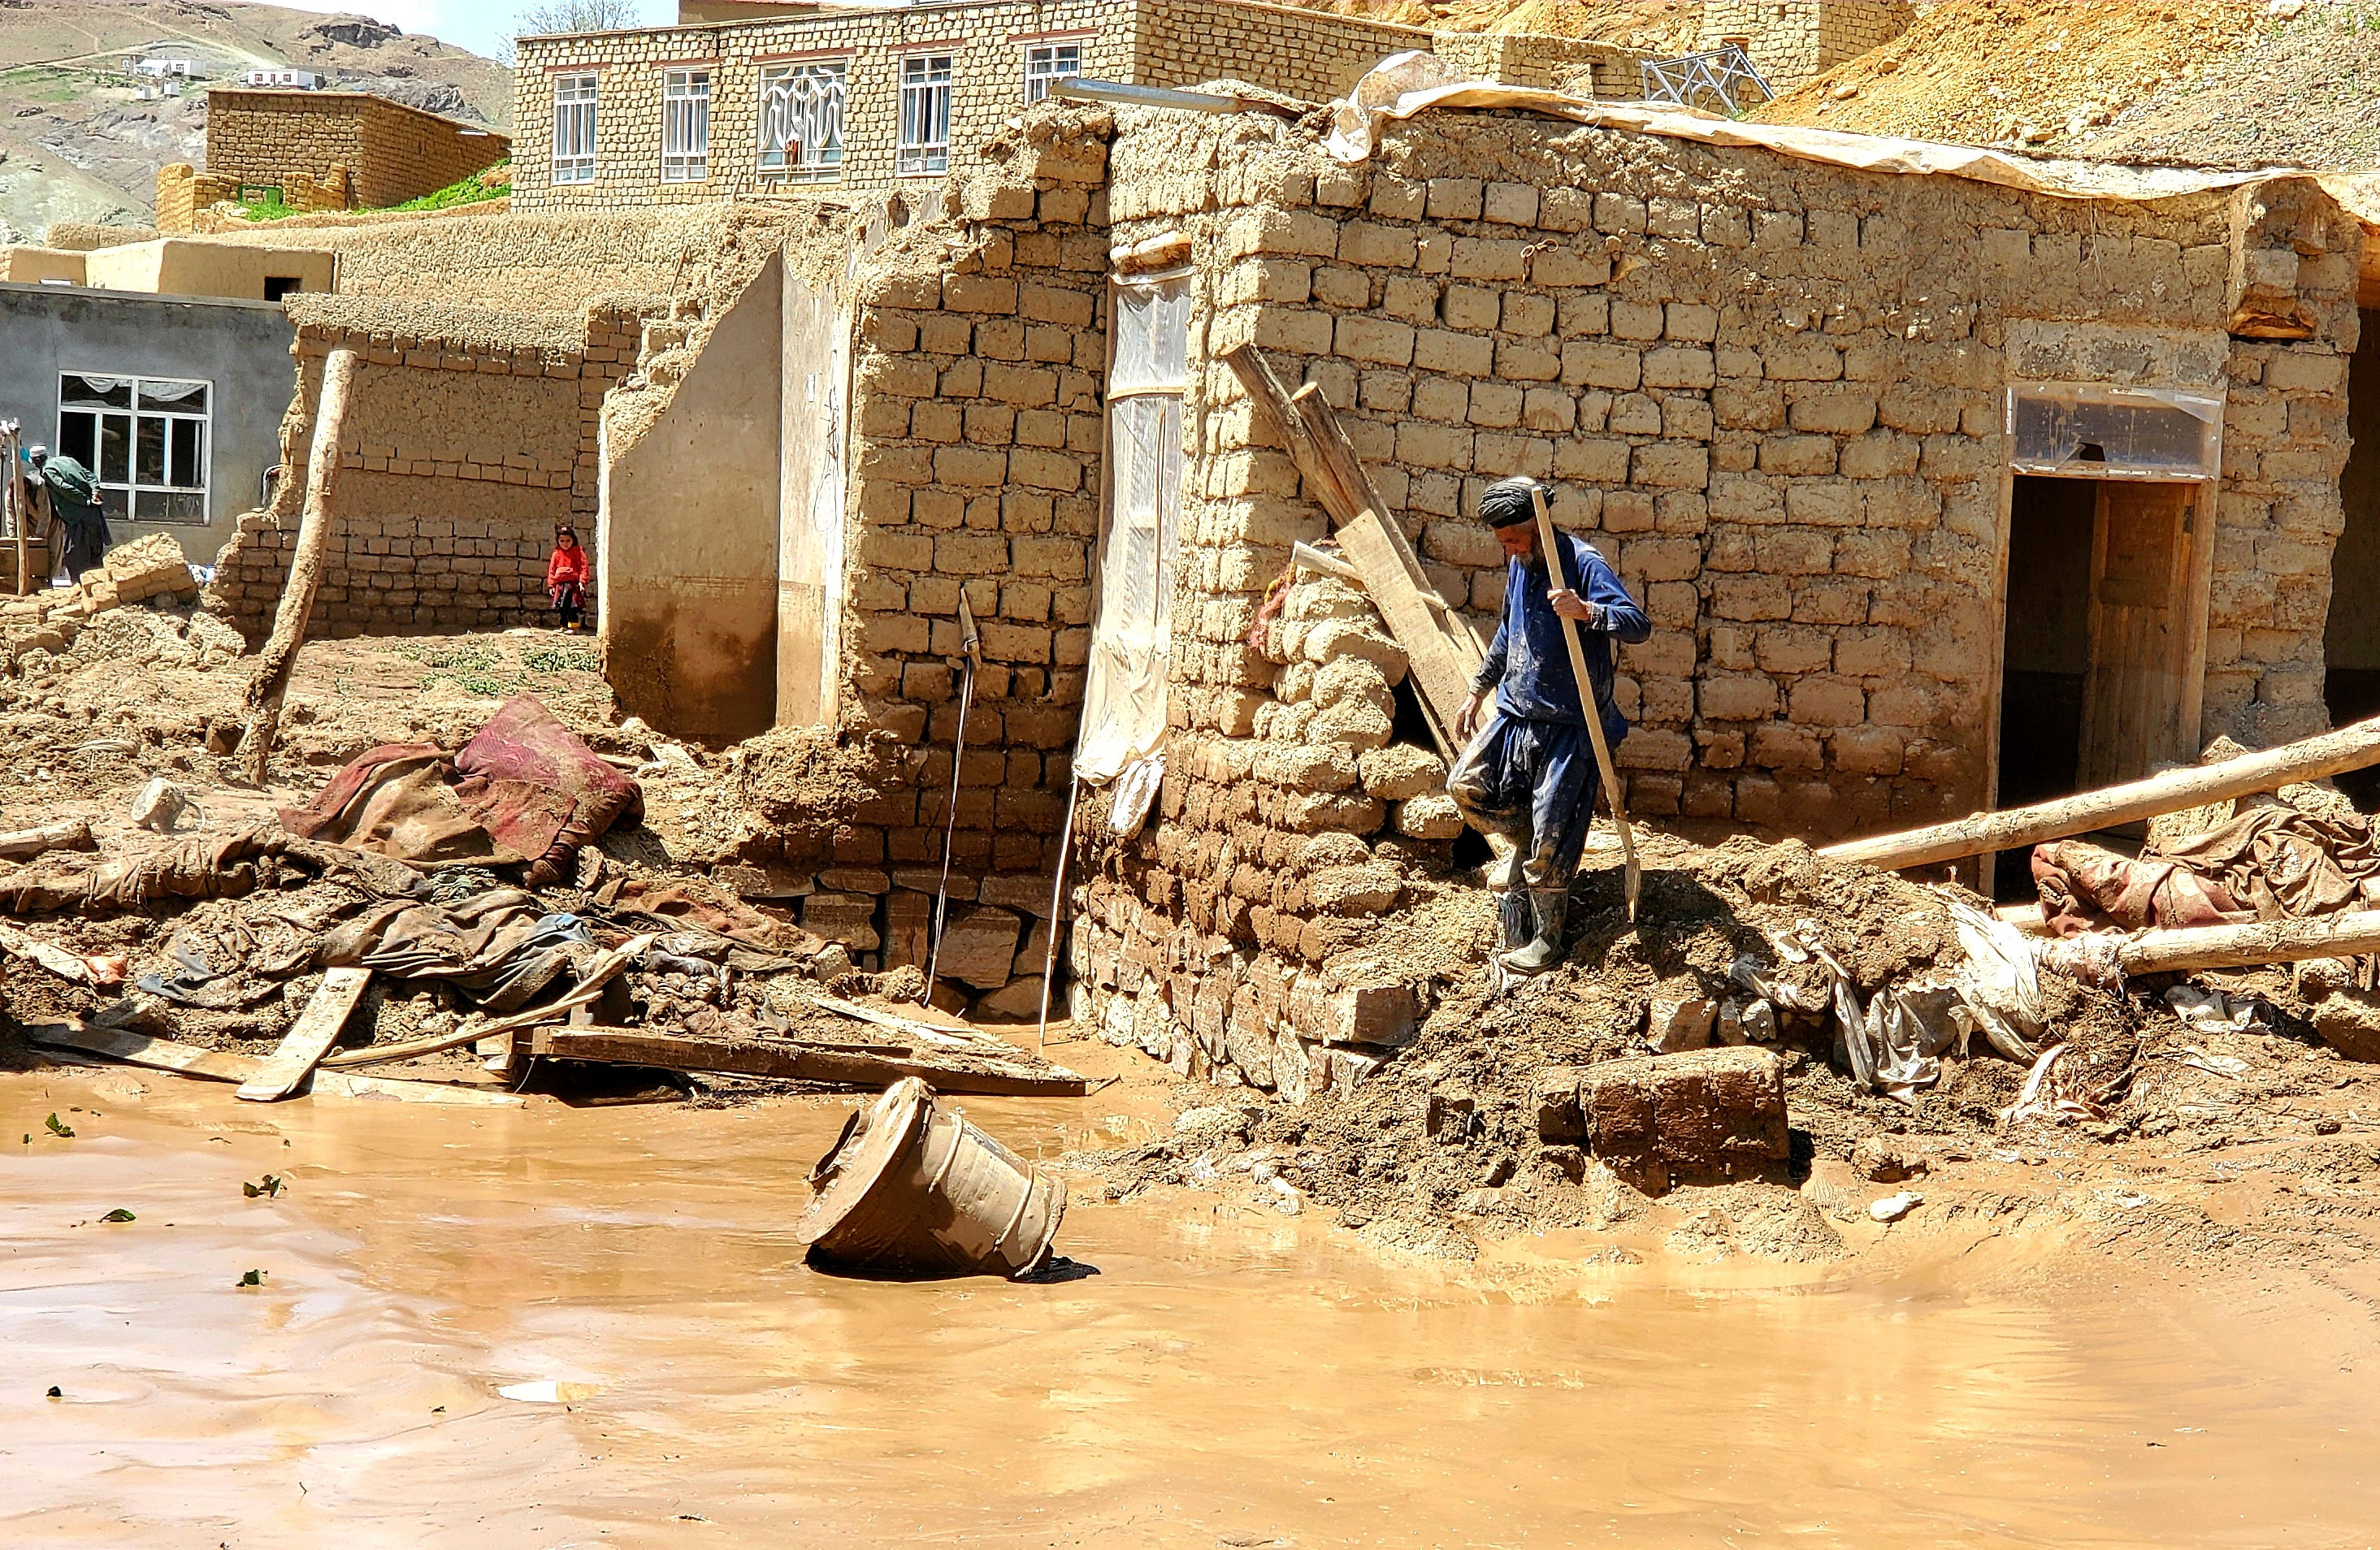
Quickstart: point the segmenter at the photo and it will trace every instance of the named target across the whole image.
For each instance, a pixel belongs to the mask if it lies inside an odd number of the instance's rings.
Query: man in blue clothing
[[[1552,575],[1538,545],[1534,498],[1545,486],[1519,477],[1492,484],[1479,501],[1478,518],[1495,532],[1509,559],[1501,622],[1454,730],[1466,745],[1450,775],[1449,793],[1472,826],[1511,841],[1516,849],[1490,882],[1505,894],[1506,966],[1522,973],[1540,973],[1561,962],[1570,881],[1577,869],[1600,781],[1560,620],[1577,621],[1602,726],[1615,749],[1630,730],[1613,700],[1613,639],[1634,645],[1649,638],[1650,622],[1600,554],[1575,536],[1559,534],[1560,572]],[[1526,888],[1526,912],[1516,890]],[[1480,723],[1492,696],[1493,712]]]

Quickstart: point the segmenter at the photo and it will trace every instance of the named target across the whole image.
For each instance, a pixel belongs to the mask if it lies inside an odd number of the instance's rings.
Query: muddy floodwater
[[[0,1076],[6,1255],[0,1270],[0,1543],[168,1546],[982,1545],[2370,1545],[2380,1516],[2367,1320],[2163,1284],[2074,1280],[2037,1296],[1964,1290],[1955,1263],[1915,1277],[1733,1280],[1656,1263],[1574,1274],[1560,1243],[1521,1246],[1499,1267],[1383,1264],[1316,1211],[1293,1219],[1188,1191],[1071,1211],[1059,1247],[1096,1273],[1056,1285],[865,1283],[806,1269],[787,1230],[847,1104],[804,1099],[722,1111],[646,1108],[483,1113],[370,1102],[239,1105],[229,1091],[142,1072]],[[1103,1109],[1088,1102],[969,1101],[969,1115],[1029,1152],[1092,1142]],[[502,1398],[500,1387],[554,1381],[565,1402]]]

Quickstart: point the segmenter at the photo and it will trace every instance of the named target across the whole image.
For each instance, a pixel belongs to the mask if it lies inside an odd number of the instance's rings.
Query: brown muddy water
[[[1491,1282],[1483,1271],[1380,1264],[1316,1212],[1293,1219],[1189,1192],[1071,1211],[1059,1247],[1099,1273],[1058,1285],[865,1283],[807,1270],[787,1229],[846,1104],[806,1099],[717,1112],[642,1108],[485,1115],[370,1102],[238,1105],[226,1088],[113,1071],[1,1077],[0,1540],[11,1544],[206,1546],[978,1545],[2368,1546],[2380,1521],[2380,1472],[2368,1468],[2380,1401],[2346,1355],[2372,1343],[2350,1315],[2308,1339],[2305,1320],[2240,1300],[2104,1284],[2036,1298],[1962,1294],[1952,1272],[1724,1285],[1659,1264]],[[1028,1151],[1087,1142],[1105,1109],[1087,1103],[971,1100],[969,1115]],[[502,1398],[499,1387],[546,1379],[589,1388],[566,1405]],[[241,1193],[268,1172],[289,1181],[278,1197]]]

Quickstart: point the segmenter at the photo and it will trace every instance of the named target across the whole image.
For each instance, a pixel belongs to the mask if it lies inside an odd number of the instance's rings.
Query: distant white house
[[[323,79],[319,73],[300,70],[259,68],[249,70],[245,77],[245,83],[251,87],[307,90],[320,90],[323,84]]]
[[[131,63],[130,74],[154,79],[187,79],[200,77],[203,73],[195,61],[186,58],[152,57],[139,59]]]

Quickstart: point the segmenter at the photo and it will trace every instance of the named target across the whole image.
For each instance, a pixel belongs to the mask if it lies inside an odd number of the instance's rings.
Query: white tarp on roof
[[[1390,57],[1358,80],[1348,98],[1335,104],[1328,149],[1336,159],[1353,164],[1371,158],[1387,124],[1439,108],[1520,109],[1591,126],[1660,135],[1722,148],[1759,148],[1788,156],[1878,174],[1957,176],[2029,192],[2072,199],[2145,200],[2225,188],[2290,175],[2291,169],[2240,172],[2115,165],[2082,161],[2041,161],[1978,148],[1822,129],[1731,121],[1681,108],[1608,103],[1549,91],[1451,79],[1436,55],[1416,50]]]

